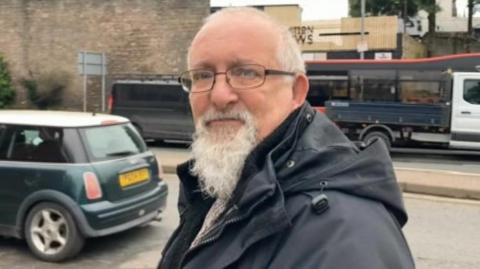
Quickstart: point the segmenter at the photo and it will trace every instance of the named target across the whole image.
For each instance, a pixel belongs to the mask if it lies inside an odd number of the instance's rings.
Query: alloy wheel
[[[54,255],[62,251],[67,242],[69,230],[65,217],[58,211],[50,208],[45,208],[34,215],[30,229],[32,241],[36,248],[41,252],[48,255]]]

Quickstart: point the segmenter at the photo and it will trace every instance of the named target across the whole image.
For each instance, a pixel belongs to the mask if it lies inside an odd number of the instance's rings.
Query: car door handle
[[[469,115],[472,113],[469,111],[461,111],[461,114],[465,115]]]

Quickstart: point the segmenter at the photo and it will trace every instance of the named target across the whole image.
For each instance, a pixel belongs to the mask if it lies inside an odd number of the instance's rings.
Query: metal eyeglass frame
[[[272,69],[268,69],[261,65],[257,64],[246,64],[234,66],[228,69],[224,72],[215,72],[211,70],[207,69],[195,69],[189,70],[182,72],[178,78],[178,82],[182,85],[183,90],[189,93],[202,93],[211,91],[216,83],[216,79],[217,75],[225,74],[226,78],[226,81],[228,85],[234,89],[239,90],[246,90],[259,87],[263,85],[268,75],[283,75],[294,76],[297,74],[293,72]],[[263,78],[262,82],[256,85],[249,87],[241,87],[243,88],[233,87],[230,83],[230,78],[229,73],[232,69],[241,67],[243,66],[255,66],[260,67],[264,70]],[[196,70],[200,70],[207,71],[211,73],[213,78],[210,88],[204,90],[192,92],[183,82],[182,77],[186,74]]]

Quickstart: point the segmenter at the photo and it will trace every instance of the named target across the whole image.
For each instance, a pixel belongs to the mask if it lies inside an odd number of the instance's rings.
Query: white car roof
[[[127,118],[119,116],[104,114],[80,112],[54,111],[24,110],[0,110],[0,124],[30,125],[39,126],[62,127],[77,127],[96,126],[130,122]]]

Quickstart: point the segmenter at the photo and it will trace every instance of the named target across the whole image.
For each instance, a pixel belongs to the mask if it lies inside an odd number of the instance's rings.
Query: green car
[[[149,222],[156,218],[165,207],[168,189],[161,177],[161,170],[153,153],[149,151],[139,134],[127,118],[110,115],[72,112],[13,110],[0,110],[0,235],[17,237],[25,239],[34,255],[45,261],[58,262],[73,257],[80,252],[87,237],[98,237],[123,231]]]

